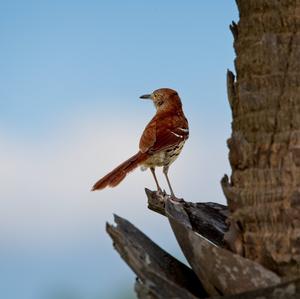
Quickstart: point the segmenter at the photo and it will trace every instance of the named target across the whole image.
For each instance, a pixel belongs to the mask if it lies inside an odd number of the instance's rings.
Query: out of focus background
[[[231,114],[226,95],[226,68],[233,69],[234,54],[229,24],[238,17],[234,1],[180,1],[96,0],[76,1],[63,0],[41,1],[2,0],[0,6],[0,207],[0,297],[7,299],[134,299],[133,286],[135,277],[113,249],[111,241],[105,232],[105,221],[112,222],[113,212],[128,219],[161,246],[179,259],[184,260],[165,219],[148,210],[144,187],[156,188],[150,172],[135,171],[117,188],[91,193],[90,189],[93,183],[121,162],[137,152],[140,135],[155,111],[151,103],[139,100],[139,96],[161,87],[174,88],[179,92],[190,124],[190,137],[181,155],[169,171],[176,194],[190,201],[208,201],[225,202],[219,182],[224,173],[229,173],[226,140],[230,135]],[[160,183],[166,187],[165,179],[159,174]]]

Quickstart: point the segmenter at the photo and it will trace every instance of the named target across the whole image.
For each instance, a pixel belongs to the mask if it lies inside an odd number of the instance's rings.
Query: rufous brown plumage
[[[169,167],[174,161],[180,153],[189,134],[188,122],[183,112],[181,101],[176,91],[168,88],[161,88],[139,98],[152,100],[156,108],[156,114],[145,128],[140,140],[138,153],[133,156],[124,162],[93,185],[92,191],[102,189],[106,187],[115,187],[122,181],[129,172],[139,166],[143,169],[150,168],[156,183],[159,192],[161,190],[155,174],[155,167],[162,167],[168,183],[172,197],[175,198],[175,196],[168,177],[168,171]]]

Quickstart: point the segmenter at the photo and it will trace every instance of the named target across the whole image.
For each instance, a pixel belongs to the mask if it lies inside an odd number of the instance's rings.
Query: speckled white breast
[[[167,166],[174,162],[180,153],[182,149],[185,142],[186,141],[182,141],[182,142],[172,148],[162,151],[159,152],[154,154],[150,157],[141,165],[141,169],[144,170],[151,167],[160,167]]]

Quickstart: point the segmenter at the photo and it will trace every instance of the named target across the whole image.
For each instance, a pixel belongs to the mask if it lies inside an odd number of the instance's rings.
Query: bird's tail
[[[135,169],[141,162],[145,161],[148,157],[149,156],[145,153],[139,152],[124,162],[113,170],[98,181],[96,182],[92,188],[92,191],[104,189],[106,187],[114,187],[118,185],[126,176],[129,172]]]

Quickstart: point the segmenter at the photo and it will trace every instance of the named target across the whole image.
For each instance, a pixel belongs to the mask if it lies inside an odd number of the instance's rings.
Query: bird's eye
[[[163,100],[161,99],[157,101],[157,105],[160,106],[163,104]]]

